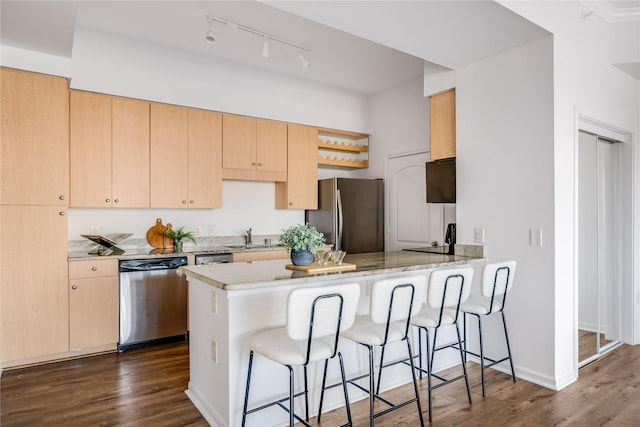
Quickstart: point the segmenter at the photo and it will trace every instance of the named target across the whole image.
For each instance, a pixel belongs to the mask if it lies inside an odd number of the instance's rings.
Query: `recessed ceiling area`
[[[85,31],[99,32],[153,44],[170,52],[177,50],[218,60],[230,61],[259,69],[365,94],[376,93],[433,69],[456,68],[545,36],[548,32],[492,1],[280,1],[274,2],[242,1],[26,1],[3,0],[0,4],[1,29],[0,40],[3,45],[72,59],[74,38]],[[210,44],[204,39],[209,27],[207,15],[223,18],[311,48],[306,56],[312,65],[308,68],[300,67],[299,50],[283,44],[269,43],[269,58],[262,56],[263,40],[254,35],[222,24],[215,27],[216,41]]]

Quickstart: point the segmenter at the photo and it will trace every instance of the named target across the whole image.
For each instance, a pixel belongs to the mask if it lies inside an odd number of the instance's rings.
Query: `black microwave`
[[[426,163],[426,203],[456,203],[456,157],[431,161]]]

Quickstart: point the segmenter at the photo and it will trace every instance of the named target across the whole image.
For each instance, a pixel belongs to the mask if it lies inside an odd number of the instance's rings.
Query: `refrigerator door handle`
[[[340,189],[336,190],[337,214],[337,233],[335,245],[335,250],[341,250],[342,235],[343,229],[343,214],[341,198]]]

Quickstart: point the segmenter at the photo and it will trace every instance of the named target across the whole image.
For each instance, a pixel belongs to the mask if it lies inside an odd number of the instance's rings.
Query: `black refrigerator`
[[[344,250],[349,254],[375,252],[384,251],[384,187],[382,179],[331,178],[318,181],[318,209],[305,211],[305,220],[324,234],[327,244],[332,244],[334,249]]]

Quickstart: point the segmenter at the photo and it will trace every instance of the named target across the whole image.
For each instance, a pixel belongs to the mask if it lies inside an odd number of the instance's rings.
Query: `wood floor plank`
[[[5,427],[42,426],[204,426],[208,425],[184,393],[189,378],[188,346],[185,342],[159,346],[4,372],[0,382],[0,426]],[[558,392],[521,380],[514,383],[509,375],[493,370],[486,370],[487,397],[482,398],[479,367],[473,363],[468,363],[473,405],[467,402],[464,383],[460,381],[434,391],[433,408],[433,426],[501,426],[518,427],[555,426],[640,426],[640,346],[625,345],[581,369],[579,381]],[[415,405],[410,405],[376,419],[377,427],[414,426],[419,423]],[[354,426],[368,426],[368,402],[364,400],[352,404]],[[321,424],[311,420],[317,426],[337,426],[347,421],[344,407],[323,415]],[[382,394],[390,400],[403,401],[412,396],[413,386],[407,385]],[[425,420],[429,417],[425,377],[420,382],[420,393]],[[259,413],[249,419],[249,425],[260,427]]]

